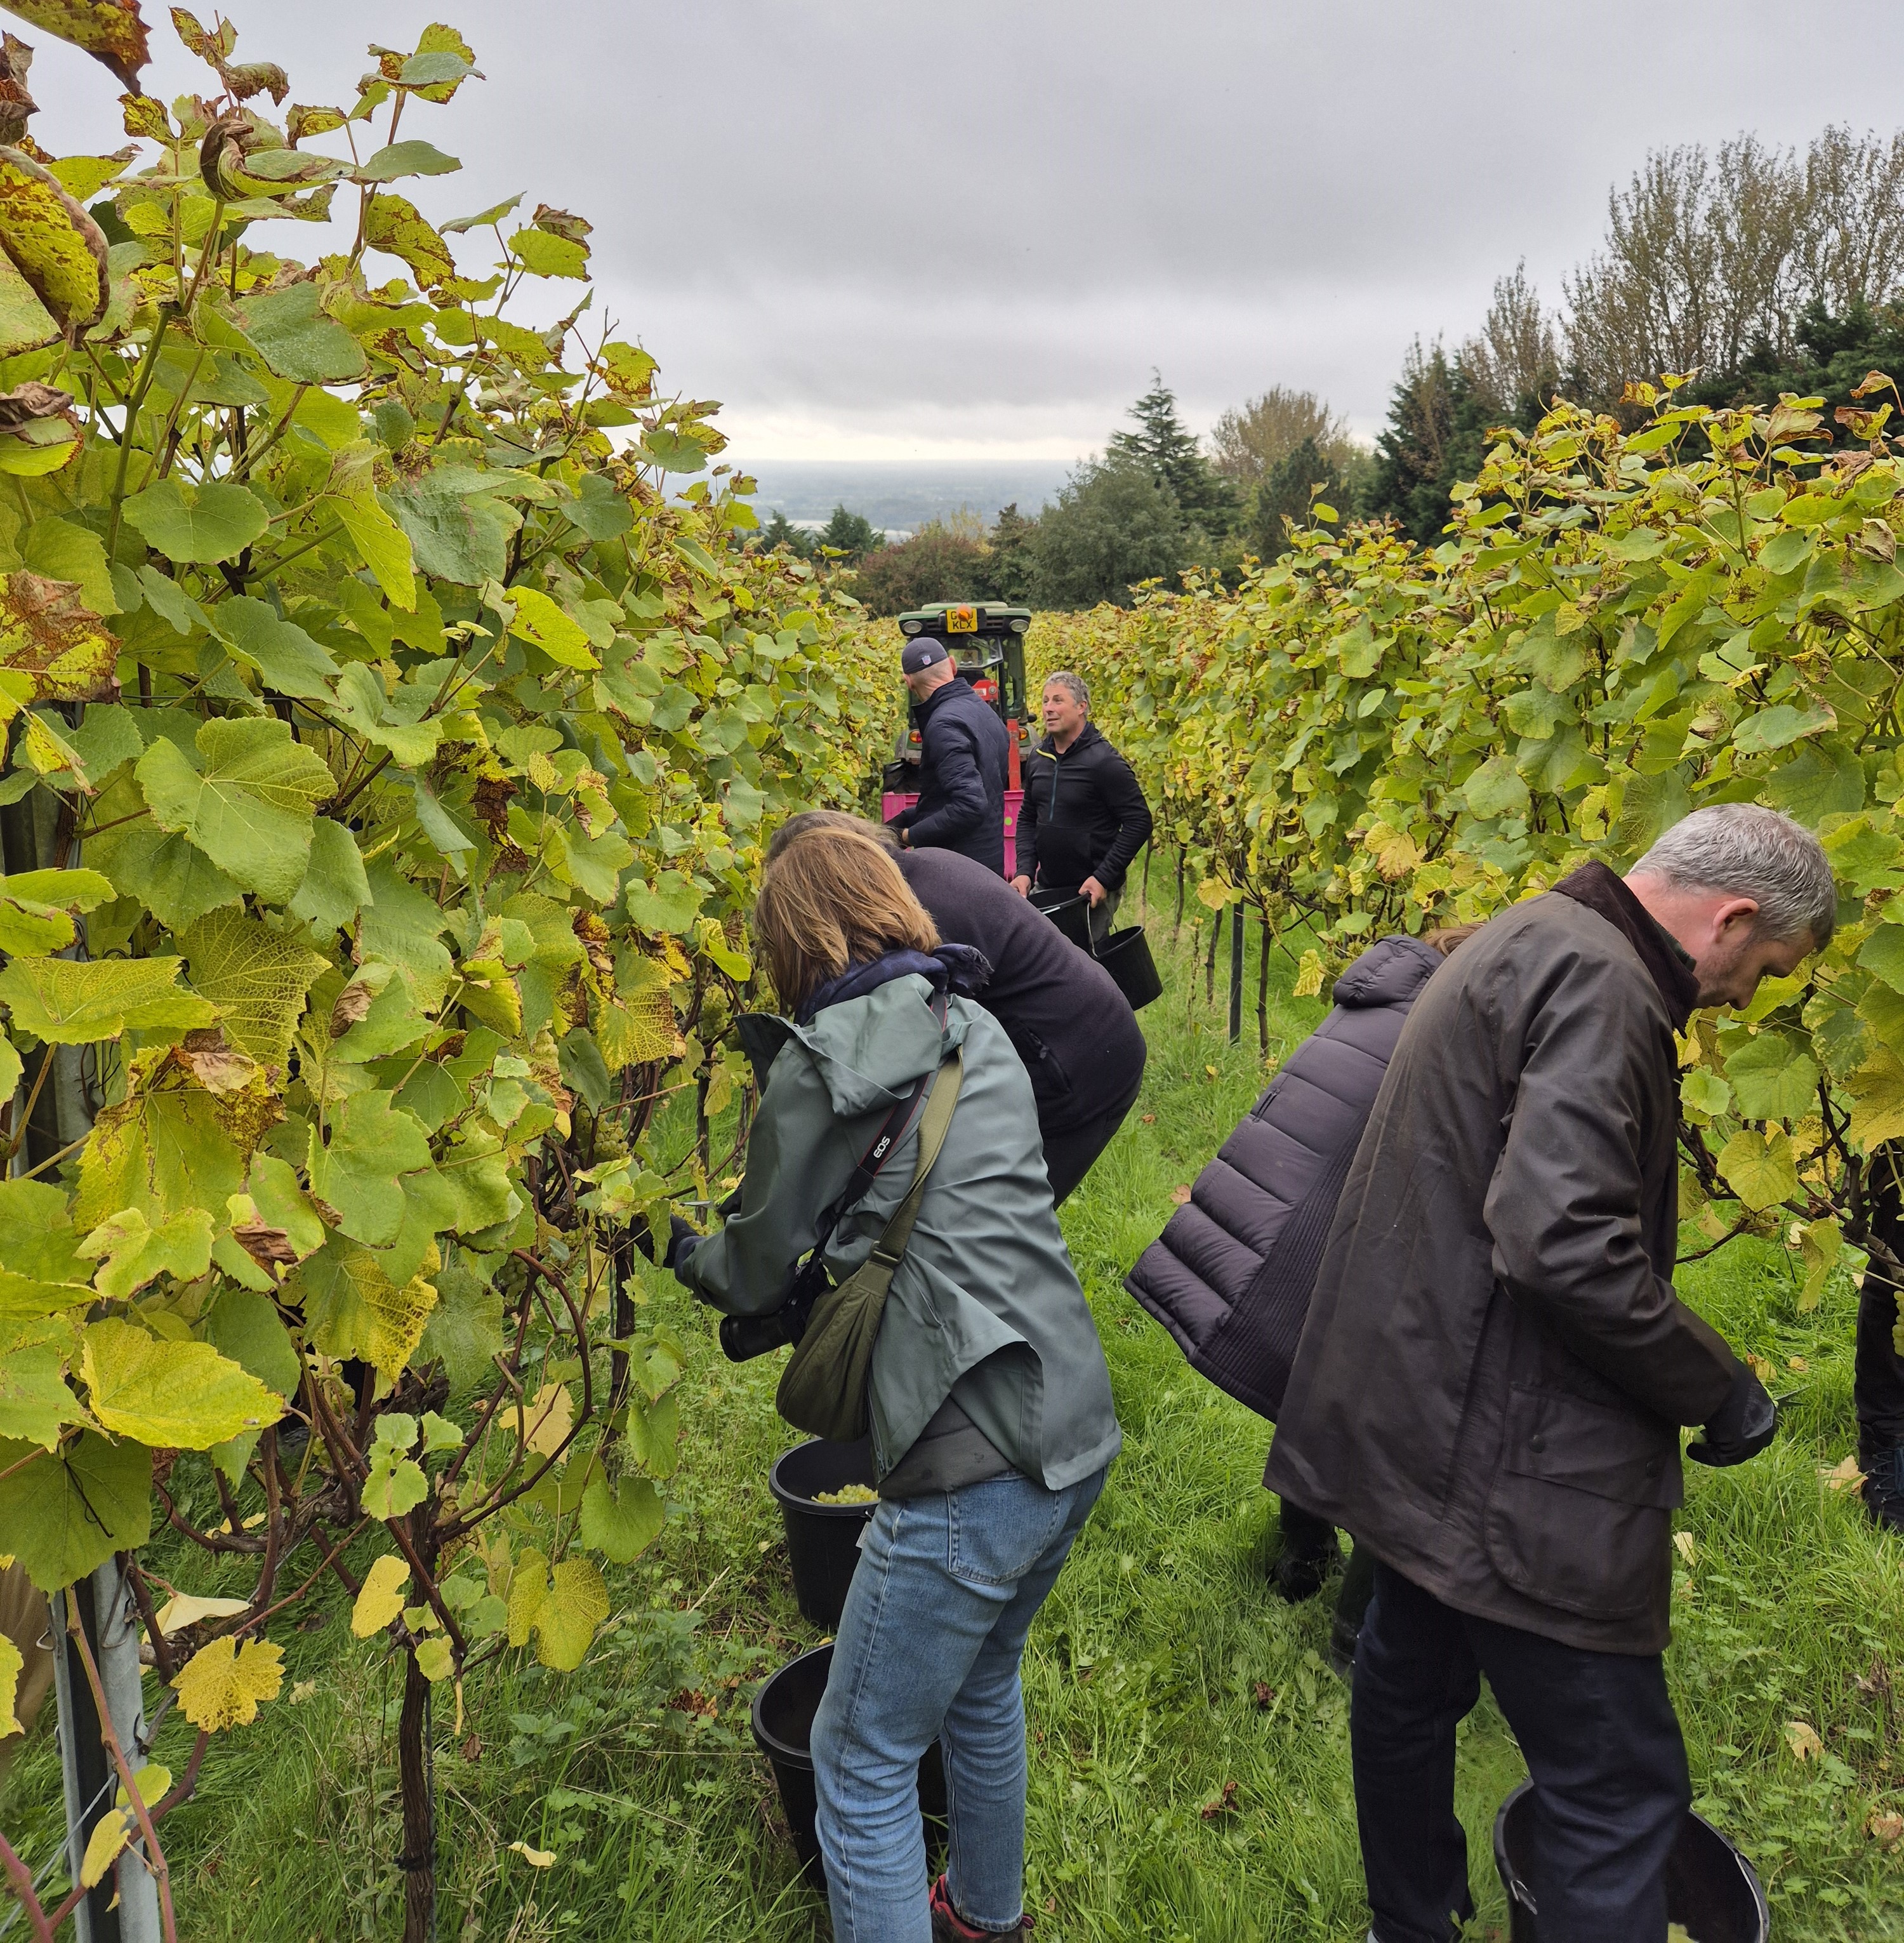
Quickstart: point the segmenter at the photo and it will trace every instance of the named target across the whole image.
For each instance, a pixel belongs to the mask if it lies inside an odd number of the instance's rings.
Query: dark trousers
[[[1464,1832],[1453,1808],[1457,1724],[1476,1705],[1483,1672],[1519,1745],[1535,1786],[1535,1834],[1529,1884],[1538,1906],[1541,1943],[1664,1943],[1666,1931],[1664,1869],[1691,1799],[1688,1765],[1659,1657],[1587,1651],[1453,1610],[1384,1564],[1376,1565],[1374,1596],[1357,1647],[1351,1707],[1351,1741],[1358,1822],[1375,1935],[1379,1943],[1446,1943],[1472,1910]]]
[[[1061,1204],[1075,1188],[1118,1130],[1141,1090],[1141,1069],[1124,1097],[1108,1110],[1072,1128],[1043,1133],[1043,1146],[1054,1206]]]

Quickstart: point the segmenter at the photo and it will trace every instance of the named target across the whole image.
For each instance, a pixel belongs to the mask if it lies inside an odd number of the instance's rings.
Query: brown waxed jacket
[[[1354,1532],[1383,1561],[1455,1609],[1584,1648],[1648,1655],[1669,1638],[1670,1512],[1682,1499],[1678,1426],[1703,1424],[1725,1400],[1738,1364],[1719,1334],[1677,1299],[1670,1282],[1676,1248],[1676,1025],[1691,1002],[1689,962],[1611,873],[1597,865],[1491,922],[1433,975],[1406,1024],[1338,1205],[1265,1479],[1270,1487]]]

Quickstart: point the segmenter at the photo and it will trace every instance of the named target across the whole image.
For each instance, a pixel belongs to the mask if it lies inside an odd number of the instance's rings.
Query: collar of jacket
[[[1054,736],[1047,733],[1039,744],[1040,753],[1049,754],[1058,760],[1075,754],[1095,741],[1102,741],[1104,738],[1095,724],[1087,720],[1084,727],[1068,749],[1062,752],[1056,750]]]
[[[814,989],[796,1014],[796,1024],[807,1026],[824,1008],[861,996],[898,978],[914,974],[925,978],[935,992],[948,990],[965,997],[974,997],[989,981],[992,968],[989,960],[973,947],[954,944],[940,945],[930,955],[909,948],[890,951],[869,963],[853,966]]]
[[[1555,886],[1555,891],[1593,910],[1621,932],[1634,948],[1658,987],[1676,1030],[1682,1033],[1698,1002],[1699,987],[1694,961],[1653,917],[1620,878],[1604,864],[1590,861]]]
[[[961,674],[934,690],[922,701],[912,704],[915,720],[922,726],[925,720],[948,697],[961,690],[969,695],[977,693]]]

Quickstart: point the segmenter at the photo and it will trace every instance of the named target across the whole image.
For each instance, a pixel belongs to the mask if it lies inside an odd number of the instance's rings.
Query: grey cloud
[[[418,200],[446,216],[522,188],[593,219],[599,298],[661,358],[667,382],[724,401],[738,451],[774,456],[962,447],[1073,455],[1099,445],[1156,364],[1199,422],[1271,382],[1312,386],[1372,429],[1409,340],[1472,328],[1495,277],[1522,256],[1547,299],[1601,233],[1607,192],[1654,146],[1756,128],[1774,140],[1801,140],[1830,118],[1886,127],[1904,14],[1866,0],[1815,0],[1802,19],[1816,84],[1789,84],[1795,15],[1770,0],[1552,0],[1537,7],[1475,0],[1336,0],[1325,7],[1275,0],[962,0],[951,8],[877,0],[451,0],[489,80],[404,124],[465,158],[463,176],[423,186]],[[231,0],[243,57],[282,61],[302,101],[347,97],[368,41],[409,45],[443,1],[336,0],[318,9]],[[69,150],[118,144],[115,86],[101,69],[39,35],[40,139]],[[201,74],[158,24],[154,91],[195,86]]]

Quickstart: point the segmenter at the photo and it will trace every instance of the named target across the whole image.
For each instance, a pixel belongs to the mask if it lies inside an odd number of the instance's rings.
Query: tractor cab
[[[1022,799],[1021,757],[1032,745],[1025,671],[1024,639],[1032,618],[1030,609],[997,603],[932,603],[898,616],[899,628],[907,637],[928,633],[945,640],[958,671],[1003,720],[1011,736],[1004,812],[1006,876],[1012,876],[1015,867],[1015,831]],[[893,757],[882,774],[882,815],[888,820],[916,801],[921,738],[909,706],[900,726]]]

